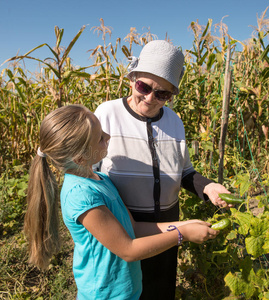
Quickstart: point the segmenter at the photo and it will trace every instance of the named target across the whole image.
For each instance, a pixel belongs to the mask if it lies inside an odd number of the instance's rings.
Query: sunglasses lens
[[[136,80],[135,87],[136,89],[139,93],[147,95],[151,93],[152,89],[150,86],[143,82],[138,80],[137,82]]]
[[[169,100],[172,96],[172,93],[168,91],[164,91],[158,90],[160,91],[155,91],[155,97],[159,100],[165,101]]]
[[[140,93],[146,95],[150,94],[152,91],[152,90],[151,86],[148,85],[142,81],[138,80],[137,80],[135,84],[135,89]],[[158,100],[162,101],[166,101],[170,99],[172,96],[174,94],[169,91],[158,90],[154,90],[154,95]]]

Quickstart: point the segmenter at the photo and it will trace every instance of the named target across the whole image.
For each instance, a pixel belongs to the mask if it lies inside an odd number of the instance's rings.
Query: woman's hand
[[[190,223],[178,227],[179,230],[183,236],[183,241],[188,241],[200,244],[210,239],[214,239],[219,233],[219,231],[210,228],[211,224],[203,221],[199,221],[199,222]]]
[[[208,183],[210,184],[206,185],[203,192],[208,196],[211,201],[215,206],[226,207],[233,207],[233,205],[232,204],[228,204],[219,197],[219,194],[222,193],[226,193],[230,194],[230,192],[222,185],[218,183]]]

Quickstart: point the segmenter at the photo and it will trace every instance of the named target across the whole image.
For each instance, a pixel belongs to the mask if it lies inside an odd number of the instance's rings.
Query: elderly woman
[[[157,40],[148,42],[142,50],[139,58],[133,58],[128,76],[133,93],[128,97],[107,102],[100,105],[95,112],[101,123],[103,130],[111,136],[107,157],[102,161],[101,170],[109,175],[136,221],[159,222],[175,221],[179,219],[178,194],[181,186],[194,193],[204,200],[210,199],[214,205],[224,206],[228,205],[218,197],[218,193],[230,193],[222,185],[215,183],[196,172],[191,163],[186,143],[184,127],[182,122],[175,112],[163,105],[168,101],[172,101],[173,95],[179,94],[178,85],[183,73],[184,56],[176,47],[164,40]],[[158,256],[142,261],[143,283],[143,291],[141,299],[153,300],[174,300],[175,294],[177,259],[177,246]]]

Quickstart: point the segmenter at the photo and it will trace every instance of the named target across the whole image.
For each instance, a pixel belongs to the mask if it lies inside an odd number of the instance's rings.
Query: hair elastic
[[[183,236],[179,230],[175,225],[169,225],[167,231],[171,231],[176,230],[178,231],[178,245],[177,243],[178,247],[182,242],[183,240]],[[172,229],[169,229],[170,228]]]
[[[47,157],[47,155],[40,150],[40,146],[39,148],[38,146],[37,155],[43,158]]]

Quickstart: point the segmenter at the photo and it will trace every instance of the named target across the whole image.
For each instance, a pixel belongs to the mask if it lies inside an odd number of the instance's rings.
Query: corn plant
[[[231,47],[231,61],[232,77],[228,132],[226,139],[224,162],[224,185],[232,191],[238,193],[247,200],[247,206],[241,207],[239,212],[232,210],[230,216],[233,220],[237,231],[233,231],[228,240],[225,235],[216,241],[197,248],[190,246],[183,250],[179,277],[196,289],[188,290],[194,299],[217,299],[225,295],[233,294],[237,297],[267,297],[268,287],[262,279],[267,279],[267,271],[240,271],[240,266],[245,262],[250,265],[248,256],[252,255],[256,266],[261,269],[261,265],[256,264],[268,250],[267,244],[256,252],[248,246],[248,252],[239,252],[244,255],[240,258],[234,246],[242,246],[245,239],[255,236],[256,232],[254,227],[262,228],[261,222],[268,223],[268,212],[259,217],[251,215],[250,208],[251,195],[260,194],[253,199],[259,202],[259,208],[266,209],[267,202],[269,161],[268,152],[268,125],[269,114],[268,107],[269,47],[265,44],[268,37],[268,22],[264,13],[259,20],[252,39],[244,43],[233,39],[228,33],[228,28],[222,21],[214,26],[211,18],[205,26],[192,21],[191,28],[194,34],[193,49],[185,52],[185,72],[179,86],[181,92],[175,98],[173,109],[181,118],[185,126],[186,136],[190,146],[190,154],[195,168],[205,176],[217,180],[217,174],[225,67],[228,46]],[[127,65],[119,61],[118,56],[123,53],[127,58],[132,55],[135,47],[141,47],[149,41],[158,38],[148,30],[145,34],[140,34],[133,27],[125,38],[118,38],[114,44],[108,41],[112,34],[112,28],[105,25],[104,20],[100,18],[100,26],[93,27],[93,33],[100,35],[103,42],[88,51],[93,62],[90,66],[74,67],[70,56],[72,48],[86,27],[82,27],[66,48],[61,45],[64,30],[55,26],[56,44],[54,48],[44,43],[29,51],[24,55],[11,57],[8,62],[14,64],[3,70],[0,77],[0,133],[2,137],[0,144],[0,168],[2,188],[2,204],[0,230],[5,230],[5,241],[20,228],[22,221],[25,197],[26,175],[32,157],[35,153],[39,142],[38,132],[40,124],[46,114],[59,106],[74,103],[81,103],[93,111],[101,102],[129,95],[130,91],[127,77]],[[181,191],[180,198],[181,219],[196,218],[207,220],[212,214],[216,219],[222,216],[222,211],[215,212],[214,207],[205,205],[192,195]],[[32,291],[34,297],[42,297],[43,292],[58,299],[60,292],[54,287],[39,288],[44,281],[30,287],[26,277],[31,277],[33,270],[28,270],[29,274],[25,277],[17,279],[20,284],[19,293],[12,291],[12,283],[7,279],[8,296],[13,297],[28,297]],[[21,63],[28,59],[35,60],[41,64],[40,73],[35,74],[35,78],[29,78]],[[51,58],[41,59],[32,56],[34,51],[42,47],[48,47]],[[241,213],[251,217],[244,236],[239,232]],[[250,278],[254,287],[250,292],[247,288],[245,295],[241,292],[246,283],[246,278]],[[232,266],[237,273],[228,274],[227,265]],[[218,284],[220,296],[216,292],[210,282]],[[51,273],[43,274],[33,271],[44,280]],[[263,240],[267,242],[267,235],[261,229]],[[191,147],[192,143],[199,146],[197,151]],[[258,276],[258,282],[253,279],[253,273]],[[236,276],[240,273],[244,278],[239,280]],[[179,288],[184,295],[183,283]],[[13,274],[10,269],[3,274]],[[51,267],[58,271],[56,264]],[[215,274],[220,274],[215,282]],[[69,256],[65,253],[58,256]],[[260,283],[260,288],[255,287]]]

